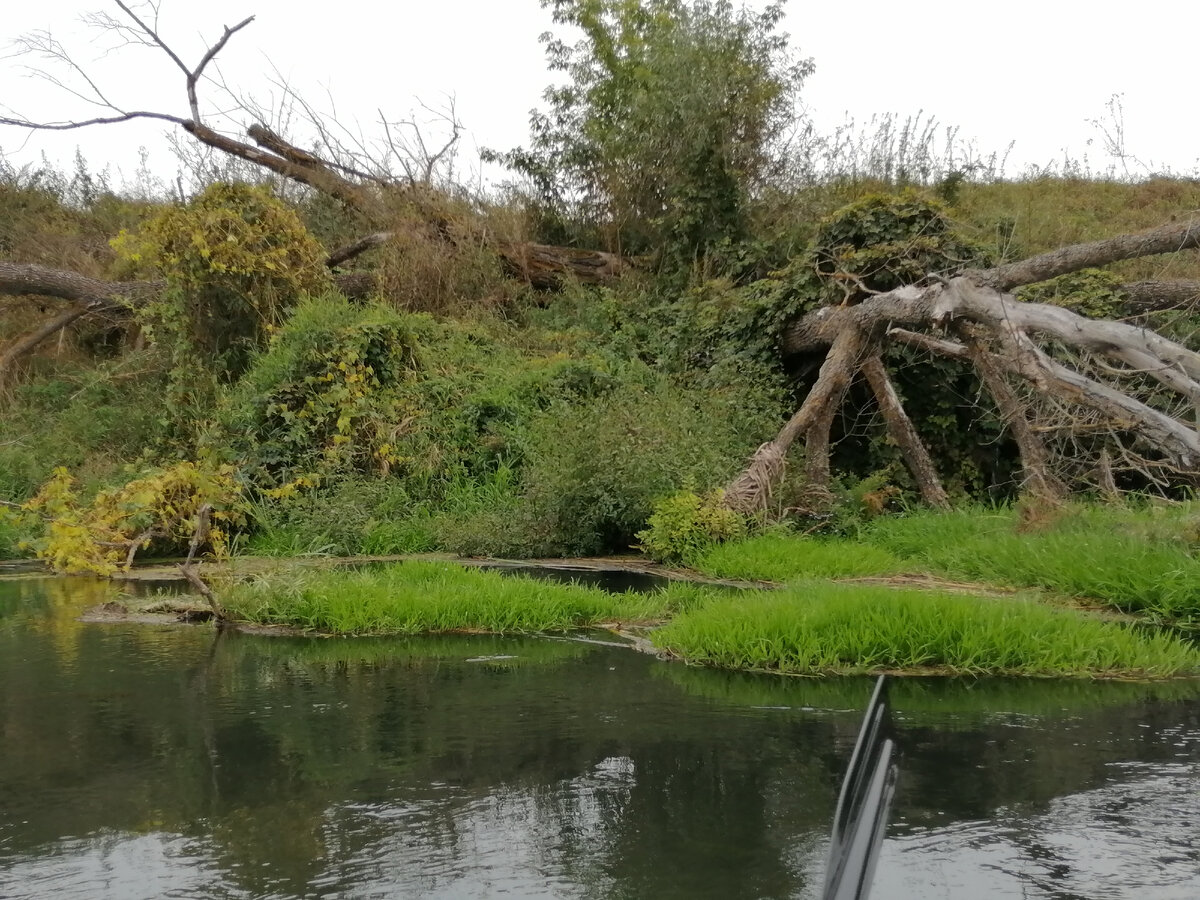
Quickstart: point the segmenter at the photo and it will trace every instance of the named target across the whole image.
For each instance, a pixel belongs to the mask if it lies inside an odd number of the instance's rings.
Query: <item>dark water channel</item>
[[[691,669],[601,645],[541,639],[338,640],[219,636],[210,628],[80,624],[80,610],[109,598],[111,586],[79,579],[0,580],[0,898],[351,898],[382,897],[809,898],[818,897],[826,838],[840,780],[870,688],[868,680],[782,680]],[[1194,686],[925,680],[895,683],[893,701],[904,742],[897,802],[877,873],[874,900],[953,898],[1131,898],[1161,900],[1200,898],[1200,689]]]

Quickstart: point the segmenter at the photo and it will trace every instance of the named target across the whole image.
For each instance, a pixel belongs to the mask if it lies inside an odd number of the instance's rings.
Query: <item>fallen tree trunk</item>
[[[862,367],[862,372],[871,388],[892,440],[898,447],[906,464],[913,475],[923,500],[930,505],[939,508],[949,508],[949,500],[933,461],[902,404],[880,356],[876,354],[867,358]]]
[[[83,318],[98,313],[109,313],[134,308],[156,297],[166,285],[165,280],[132,281],[106,281],[66,270],[60,270],[34,264],[20,264],[0,261],[0,296],[39,296],[68,301],[69,307],[60,310],[29,332],[17,338],[0,352],[0,385],[4,384],[16,364],[35,350],[46,340]],[[336,287],[350,299],[364,299],[377,289],[375,278],[370,272],[335,273],[333,280]]]
[[[1200,247],[1200,220],[1189,220],[1142,232],[1065,248],[992,269],[967,271],[956,277],[875,294],[856,305],[827,306],[806,314],[783,330],[781,348],[785,354],[812,353],[829,347],[817,381],[800,408],[772,442],[762,445],[727,489],[725,505],[746,512],[762,510],[783,472],[784,459],[792,441],[831,413],[826,404],[841,404],[845,387],[862,365],[882,405],[892,406],[882,362],[864,350],[892,338],[961,360],[974,367],[981,383],[991,396],[1021,451],[1025,489],[1047,496],[1062,495],[1063,485],[1053,472],[1049,452],[1027,418],[1027,409],[1006,384],[1005,377],[1021,378],[1035,392],[1057,403],[1087,410],[1111,432],[1128,434],[1154,458],[1146,466],[1165,466],[1188,478],[1200,477],[1200,439],[1195,422],[1185,422],[1175,408],[1188,408],[1200,419],[1200,353],[1149,330],[1117,321],[1087,319],[1059,306],[1021,302],[1009,293],[1012,288],[1124,259]],[[889,425],[894,441],[902,434],[911,447],[905,458],[928,502],[941,503],[929,481],[928,453],[915,451],[913,436],[897,413]],[[1161,395],[1152,400],[1138,380],[1154,384]],[[1054,357],[1065,350],[1073,358],[1074,368]],[[806,464],[819,473],[819,462]]]
[[[1172,281],[1142,281],[1123,284],[1120,289],[1126,296],[1126,306],[1129,312],[1136,315],[1171,310],[1193,311],[1200,307],[1200,281],[1188,280],[1174,280]]]

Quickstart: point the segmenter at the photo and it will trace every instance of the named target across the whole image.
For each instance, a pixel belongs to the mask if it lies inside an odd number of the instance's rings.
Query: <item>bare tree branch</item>
[[[1119,288],[1127,296],[1126,305],[1131,313],[1136,314],[1170,310],[1185,310],[1192,311],[1200,306],[1200,281],[1190,280],[1174,280],[1170,281],[1142,281],[1123,284]]]

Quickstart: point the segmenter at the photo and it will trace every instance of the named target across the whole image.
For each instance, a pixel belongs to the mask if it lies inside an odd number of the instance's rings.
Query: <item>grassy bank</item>
[[[359,570],[306,571],[263,576],[231,587],[221,595],[226,608],[236,619],[263,624],[279,624],[333,634],[373,635],[454,632],[525,633],[580,628],[615,619],[639,621],[661,617],[667,610],[665,594],[612,593],[600,589],[462,568],[453,564],[416,561]]]
[[[946,513],[927,511],[875,520],[855,538],[817,538],[772,534],[714,548],[695,562],[696,568],[706,574],[783,582],[804,578],[919,572],[1013,587],[1040,588],[1153,618],[1185,623],[1200,622],[1200,559],[1195,552],[1200,543],[1200,510],[1193,504],[1136,508],[1074,505],[1066,508],[1055,521],[1035,530],[1022,531],[1016,510],[973,507]]]
[[[525,633],[570,630],[612,621],[653,623],[670,620],[652,633],[653,644],[687,661],[722,667],[796,674],[849,674],[889,670],[950,673],[1158,678],[1200,672],[1200,652],[1169,635],[1144,632],[1068,610],[1050,608],[1027,599],[992,600],[945,593],[810,581],[779,591],[736,591],[677,583],[660,592],[615,594],[600,589],[469,569],[443,562],[407,562],[358,570],[312,570],[275,573],[230,586],[221,593],[227,609],[238,620],[344,635],[401,635],[454,632]]]
[[[653,635],[654,644],[686,660],[726,668],[773,671],[790,674],[843,674],[895,670],[1024,675],[1028,676],[1165,677],[1200,672],[1200,651],[1169,635],[1151,633],[1017,598],[998,600],[943,593],[815,582],[801,582],[784,590],[753,595],[720,596],[684,612]]]

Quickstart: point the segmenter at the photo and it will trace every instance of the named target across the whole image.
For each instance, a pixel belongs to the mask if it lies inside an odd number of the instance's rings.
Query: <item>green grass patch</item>
[[[1196,507],[1186,506],[1138,509],[1071,506],[1060,520],[1042,530],[1018,533],[1016,515],[1012,510],[967,509],[948,513],[924,513],[876,520],[862,538],[872,546],[893,553],[914,567],[935,573],[1021,587],[1039,587],[1074,596],[1092,598],[1115,608],[1183,622],[1200,621],[1200,561],[1193,546]]]
[[[755,580],[787,581],[799,578],[836,578],[885,574],[900,571],[902,562],[887,549],[853,542],[775,533],[768,533],[744,541],[717,545],[697,558],[694,565],[697,570],[715,577]]]
[[[785,582],[803,578],[839,578],[908,572],[930,574],[1020,588],[1038,588],[1073,597],[1093,600],[1119,610],[1186,625],[1200,622],[1200,504],[1182,504],[1137,506],[1067,505],[1054,520],[1038,528],[1022,532],[1017,511],[1009,508],[968,507],[947,512],[922,511],[874,520],[853,538],[768,534],[715,547],[695,560],[697,570],[712,576]]]
[[[889,670],[926,670],[949,673],[1160,678],[1200,672],[1200,651],[1175,637],[1099,620],[1075,611],[1051,608],[1026,599],[988,599],[938,592],[807,582],[776,592],[713,597],[709,602],[692,606],[652,636],[656,645],[690,661],[728,668],[775,671],[788,674],[861,673]]]
[[[368,635],[455,632],[523,633],[564,630],[589,626],[608,620],[642,620],[658,618],[666,611],[666,594],[612,593],[596,588],[468,569],[448,563],[410,561],[398,564],[355,570],[305,571],[267,575],[231,587],[221,594],[224,604],[235,619],[266,624],[282,624],[327,633]]]

